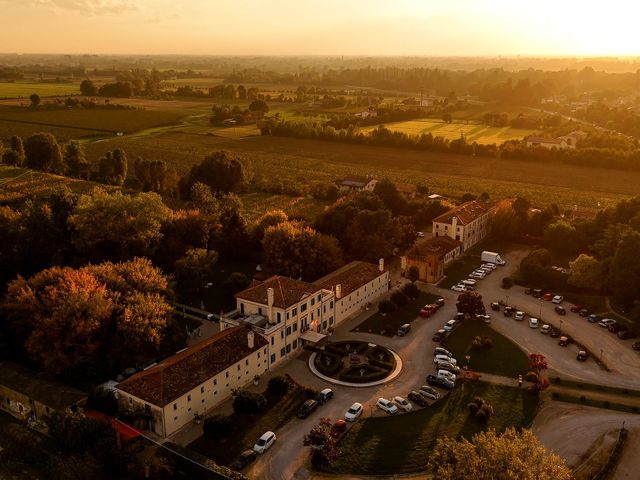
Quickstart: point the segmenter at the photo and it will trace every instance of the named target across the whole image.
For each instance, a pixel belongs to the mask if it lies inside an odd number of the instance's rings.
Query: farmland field
[[[2,82],[0,85],[0,98],[27,98],[32,94],[37,94],[42,97],[53,96],[80,95],[79,84],[75,83],[20,83]]]
[[[106,133],[98,131],[72,127],[61,127],[37,125],[32,123],[10,122],[0,120],[0,140],[8,141],[10,137],[15,135],[24,139],[37,132],[44,131],[52,134],[57,138],[59,142],[66,142],[72,139],[85,138],[93,136],[100,136]]]
[[[396,182],[416,183],[423,182],[433,192],[457,198],[466,192],[477,194],[490,191],[493,198],[508,198],[525,195],[538,205],[553,203],[567,207],[577,205],[589,208],[608,205],[633,195],[640,194],[640,173],[617,171],[566,165],[541,165],[531,162],[475,157],[311,140],[259,136],[236,139],[176,132],[168,132],[160,135],[137,138],[115,138],[86,145],[90,160],[95,161],[107,151],[119,147],[123,148],[131,159],[139,155],[149,158],[164,159],[181,173],[185,173],[211,151],[226,150],[241,155],[251,175],[274,178],[284,183],[291,182],[307,184],[313,181],[334,181],[348,174],[374,174],[381,178],[387,177]]]
[[[533,133],[533,130],[517,129],[509,127],[490,127],[485,125],[472,123],[446,123],[440,120],[432,119],[418,119],[408,121],[396,122],[384,124],[384,126],[390,130],[404,133],[414,136],[430,133],[435,136],[439,136],[451,140],[459,139],[463,135],[468,143],[489,144],[500,144],[506,141],[516,139],[521,139]],[[374,127],[370,127],[362,130],[369,133]]]

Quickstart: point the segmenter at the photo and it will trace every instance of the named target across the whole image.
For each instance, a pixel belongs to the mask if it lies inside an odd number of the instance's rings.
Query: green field
[[[79,83],[20,83],[2,82],[0,85],[0,98],[26,98],[29,104],[28,98],[35,93],[42,97],[53,96],[80,95]]]
[[[479,382],[457,387],[442,399],[431,406],[411,413],[369,418],[355,423],[338,445],[343,454],[330,468],[328,472],[346,475],[389,475],[424,471],[431,451],[437,439],[446,436],[456,437],[461,436],[468,438],[483,430],[482,425],[469,417],[467,405],[474,397],[480,396],[492,405],[495,412],[488,424],[488,428],[493,428],[500,432],[509,426],[524,427],[532,423],[538,399],[522,389],[497,386]]]
[[[451,140],[459,139],[462,135],[468,143],[491,144],[500,144],[506,141],[516,139],[521,139],[533,133],[532,130],[515,129],[510,127],[490,127],[485,125],[474,123],[453,123],[449,124],[437,119],[419,119],[413,120],[383,124],[389,130],[401,132],[409,135],[416,136],[430,133],[434,136],[439,136]],[[362,130],[369,133],[374,127],[370,127]]]

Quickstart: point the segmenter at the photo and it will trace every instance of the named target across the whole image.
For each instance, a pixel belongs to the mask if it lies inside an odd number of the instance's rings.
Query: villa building
[[[462,252],[467,250],[488,236],[491,230],[492,218],[496,210],[496,205],[493,203],[474,200],[463,204],[450,210],[436,218],[432,222],[432,229],[433,237],[447,237],[462,242]]]
[[[419,272],[419,280],[428,283],[436,283],[444,276],[444,266],[459,256],[462,252],[462,243],[459,241],[446,236],[433,237],[415,246],[408,252],[406,256],[401,257],[401,269],[404,273],[412,266],[417,267]]]

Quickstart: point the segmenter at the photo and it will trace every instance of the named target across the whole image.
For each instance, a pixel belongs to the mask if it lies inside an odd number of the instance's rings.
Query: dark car
[[[585,361],[587,360],[589,356],[588,352],[582,350],[578,352],[577,356],[577,360],[581,361]]]
[[[524,294],[529,295],[533,294],[532,293],[532,288],[525,288],[524,290]]]
[[[438,298],[435,302],[436,305],[438,305],[438,307],[441,307],[445,305],[445,301],[444,298]]]
[[[600,320],[600,316],[595,314],[590,314],[587,318],[590,323],[596,323]]]
[[[445,329],[440,329],[433,335],[432,340],[436,342],[439,342],[443,340],[447,335],[447,331],[443,330]]]
[[[318,407],[318,403],[316,400],[310,399],[312,400],[308,400],[302,404],[297,413],[297,417],[302,419],[307,417]]]
[[[627,330],[627,328],[619,324],[614,324],[607,327],[609,331],[610,332],[616,334]]]
[[[507,317],[511,317],[515,309],[514,308],[509,306],[505,306],[503,312],[504,316]]]
[[[577,313],[583,309],[583,307],[582,305],[574,304],[570,307],[570,311],[574,313]]]
[[[317,394],[316,401],[321,405],[333,398],[334,394],[333,390],[329,388],[326,388],[321,391]]]
[[[561,332],[557,329],[552,327],[549,332],[550,337],[556,338],[559,337]]]
[[[636,343],[632,344],[632,348],[637,351],[639,351],[640,349],[640,342],[634,342]]]
[[[500,304],[497,302],[493,302],[490,304],[490,308],[495,311],[499,311],[500,309]]]
[[[426,399],[416,391],[411,391],[408,396],[408,399],[419,406],[424,407],[428,406],[428,403]]]
[[[456,313],[455,317],[454,317],[457,322],[461,321],[465,319],[465,314],[460,312],[459,312],[457,313]]]
[[[532,296],[535,298],[540,298],[542,295],[542,289],[533,289],[532,292]]]
[[[589,310],[582,308],[578,313],[580,317],[588,317],[589,315]]]
[[[240,455],[231,465],[231,468],[235,470],[240,470],[244,468],[255,460],[257,456],[256,452],[252,450],[244,450]]]
[[[433,375],[428,375],[426,378],[426,382],[428,385],[442,387],[440,388],[450,389],[454,388],[455,384],[447,379]]]
[[[562,315],[566,315],[566,311],[564,307],[560,306],[556,306],[555,309],[554,309],[557,314]]]
[[[617,333],[618,338],[623,339],[623,340],[637,338],[637,334],[634,332],[630,330],[624,330],[626,331],[621,331]]]

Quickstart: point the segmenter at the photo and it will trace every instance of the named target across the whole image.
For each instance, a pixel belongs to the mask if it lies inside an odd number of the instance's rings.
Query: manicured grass
[[[514,343],[482,322],[475,320],[465,320],[442,342],[442,346],[452,352],[461,365],[466,364],[465,355],[471,356],[469,365],[471,370],[510,377],[514,377],[520,374],[525,374],[529,369],[529,361],[527,355]],[[476,336],[488,336],[493,342],[493,347],[488,349],[472,349],[472,342]]]
[[[268,402],[267,407],[262,414],[254,416],[232,414],[232,423],[234,427],[234,431],[230,437],[222,442],[215,441],[203,435],[187,447],[209,458],[220,465],[230,465],[243,450],[252,448],[256,440],[264,433],[270,430],[275,432],[289,421],[294,418],[299,408],[309,397],[302,387],[295,385],[284,398],[278,399],[265,392]]]
[[[380,313],[376,313],[354,328],[353,331],[372,333],[391,337],[397,334],[397,329],[403,324],[410,323],[418,318],[420,309],[426,304],[433,303],[440,297],[426,292],[422,292],[418,297],[390,314],[384,315]]]
[[[339,445],[343,454],[329,469],[331,473],[362,475],[389,475],[423,471],[436,440],[445,436],[470,438],[486,427],[469,417],[467,405],[474,397],[480,396],[493,406],[495,413],[489,421],[487,427],[502,431],[509,426],[526,427],[532,422],[537,404],[537,398],[522,389],[492,385],[479,382],[458,386],[442,399],[430,407],[405,414],[368,418],[355,424],[343,438]]]
[[[76,95],[80,95],[79,83],[18,83],[2,82],[0,85],[0,98],[25,98],[25,103],[30,104],[29,97],[35,93],[42,97],[53,96]]]

